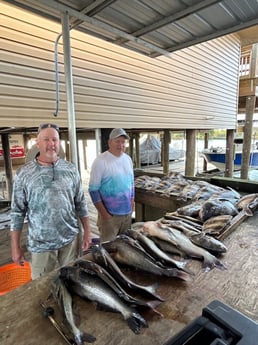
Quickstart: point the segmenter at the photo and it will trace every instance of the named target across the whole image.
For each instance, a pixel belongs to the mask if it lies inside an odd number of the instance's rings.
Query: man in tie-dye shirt
[[[125,131],[119,127],[111,131],[108,142],[109,149],[98,156],[93,163],[91,170],[89,185],[89,193],[94,204],[98,211],[98,220],[97,224],[99,229],[101,242],[113,240],[118,235],[123,233],[131,227],[131,218],[134,202],[134,183],[133,164],[130,156],[125,153],[126,141],[129,137]]]

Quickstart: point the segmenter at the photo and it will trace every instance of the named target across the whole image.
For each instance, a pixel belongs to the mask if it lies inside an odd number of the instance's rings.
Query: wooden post
[[[234,130],[227,130],[226,135],[226,147],[225,166],[225,177],[231,177],[233,176],[234,164]]]
[[[87,157],[86,150],[87,144],[87,140],[83,139],[82,142],[83,154],[84,168],[86,171],[88,167],[87,164]]]
[[[12,164],[10,155],[9,136],[6,132],[5,134],[2,134],[2,145],[4,153],[5,172],[7,185],[8,199],[9,200],[11,200],[13,187],[13,181],[12,168]]]
[[[140,168],[141,167],[140,156],[140,150],[139,146],[140,148],[139,141],[140,135],[139,133],[135,133],[135,164],[136,168]]]
[[[253,122],[253,112],[254,114],[256,96],[248,96],[246,100],[246,114],[244,130],[243,147],[242,153],[241,172],[241,179],[248,179],[248,174],[250,157],[251,149],[252,134]]]
[[[209,134],[207,131],[204,135],[204,149],[208,149],[209,135]],[[206,172],[207,170],[207,162],[204,158],[203,160],[203,171]]]
[[[194,129],[192,130],[186,130],[186,151],[185,170],[185,176],[194,176],[195,172],[195,162],[196,142],[196,135],[197,131]]]
[[[169,172],[169,146],[171,139],[170,135],[170,131],[167,129],[165,130],[164,131],[164,135],[162,149],[163,153],[162,157],[163,157],[162,163],[163,161],[163,173],[166,174]]]
[[[134,140],[134,136],[132,132],[130,135],[129,144],[128,153],[130,156],[132,160],[133,162],[134,160],[134,146],[133,144]]]
[[[253,115],[255,110],[256,98],[256,93],[254,93],[246,97],[246,114],[244,131],[243,146],[242,154],[241,175],[241,179],[248,179],[248,174],[250,159],[251,147],[252,139],[253,119]],[[254,44],[252,47],[250,66],[250,71],[249,78],[251,79],[256,77],[256,73],[258,57],[258,44]]]

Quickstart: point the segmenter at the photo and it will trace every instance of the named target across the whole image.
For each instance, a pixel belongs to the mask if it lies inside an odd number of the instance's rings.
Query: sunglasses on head
[[[54,128],[59,134],[59,127],[57,125],[49,123],[45,123],[47,124],[41,124],[38,129],[38,133],[42,130],[48,128]]]

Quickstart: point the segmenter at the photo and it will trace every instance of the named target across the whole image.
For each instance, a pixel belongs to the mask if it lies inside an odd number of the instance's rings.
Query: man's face
[[[113,155],[118,156],[122,155],[125,151],[126,147],[126,138],[124,136],[120,136],[114,139],[110,140],[109,141],[109,150]]]
[[[46,159],[50,159],[54,160],[57,159],[58,153],[59,155],[60,145],[60,141],[59,134],[56,129],[52,128],[44,128],[46,129],[42,129],[38,135],[37,140],[37,145],[39,149],[41,157],[45,157]]]

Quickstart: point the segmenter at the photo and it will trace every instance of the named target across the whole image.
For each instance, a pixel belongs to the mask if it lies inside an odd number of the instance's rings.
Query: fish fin
[[[112,308],[97,302],[93,302],[93,303],[95,306],[96,310],[100,311],[111,312],[116,312],[118,311]]]
[[[139,334],[141,330],[142,326],[144,328],[148,328],[148,324],[146,320],[139,314],[135,312],[133,312],[126,320],[129,327],[135,334]]]
[[[81,332],[81,333],[75,336],[74,335],[74,340],[76,345],[82,345],[86,342],[88,343],[92,343],[96,341],[96,339],[93,335],[83,332]]]
[[[156,314],[162,317],[163,317],[163,314],[161,313],[157,310],[156,309],[157,306],[160,305],[161,301],[153,300],[155,301],[151,301],[147,302],[148,307]]]
[[[146,291],[154,297],[161,301],[165,301],[165,299],[156,293],[157,288],[159,287],[159,283],[155,283],[155,284],[147,286],[144,286],[145,291]]]

